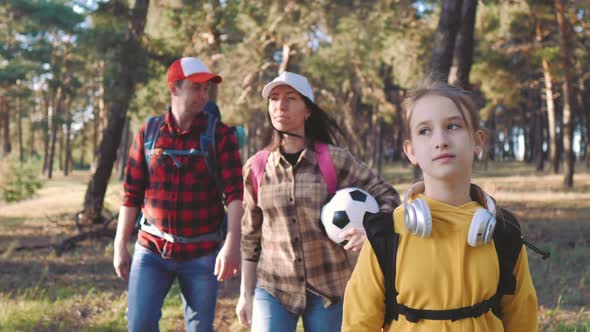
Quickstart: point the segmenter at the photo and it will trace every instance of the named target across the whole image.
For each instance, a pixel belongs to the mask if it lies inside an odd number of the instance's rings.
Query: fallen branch
[[[112,221],[118,218],[118,213],[109,218],[103,218],[104,220],[102,224],[97,228],[96,226],[94,230],[83,231],[77,217],[79,213],[76,213],[76,223],[78,230],[78,234],[67,238],[58,243],[53,243],[28,246],[21,246],[13,248],[9,248],[4,251],[10,250],[17,251],[44,249],[50,248],[59,256],[68,251],[76,247],[77,243],[89,239],[99,239],[105,237],[110,238],[114,238],[115,234],[114,230],[108,228]]]

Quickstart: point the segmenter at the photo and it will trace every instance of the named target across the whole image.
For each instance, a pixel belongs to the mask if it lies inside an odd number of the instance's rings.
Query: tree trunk
[[[41,97],[42,95],[44,117],[43,120],[43,142],[44,146],[43,157],[43,166],[42,173],[47,175],[49,156],[49,145],[50,147],[49,141],[50,133],[49,135],[50,125],[50,110],[51,106],[49,100],[49,93],[42,90]]]
[[[104,198],[116,155],[117,149],[120,143],[124,124],[129,104],[135,90],[137,72],[145,66],[145,53],[141,44],[144,31],[149,4],[149,0],[136,0],[125,42],[120,49],[118,63],[120,67],[120,73],[114,82],[112,102],[108,108],[109,112],[107,127],[104,132],[97,157],[97,167],[88,185],[84,202],[84,218],[94,223],[100,223],[102,219],[102,213]]]
[[[586,136],[585,155],[586,167],[590,169],[590,79],[583,80],[581,79],[580,87],[581,86],[580,96],[582,100],[582,112],[585,116],[585,130]]]
[[[16,121],[17,125],[18,140],[19,150],[19,159],[20,163],[24,163],[24,151],[23,134],[22,117],[23,119],[22,111],[23,113],[21,99],[22,98],[18,97],[16,99],[16,113],[17,117]]]
[[[544,88],[546,103],[546,109],[548,122],[549,142],[549,147],[548,145],[550,163],[554,174],[559,173],[559,162],[556,132],[556,117],[554,95],[553,96],[552,78],[549,61],[544,57],[542,57],[541,62],[542,62],[544,81]],[[538,15],[535,15],[535,24],[536,40],[539,48],[543,40],[543,31]]]
[[[64,168],[65,154],[65,138],[63,126],[63,120],[60,115],[60,117],[59,126],[57,131],[58,141],[57,149],[58,153],[58,165],[59,165],[58,169],[62,171],[66,168]]]
[[[9,106],[6,97],[0,97],[0,122],[2,123],[3,139],[3,157],[7,156],[11,152],[10,129],[10,125]]]
[[[46,177],[50,180],[52,177],[53,165],[56,147],[57,137],[58,132],[57,131],[59,121],[58,120],[58,116],[60,108],[62,105],[62,88],[58,87],[52,102],[49,109],[49,116],[48,120],[50,125],[49,134],[49,146],[47,158],[47,164]]]
[[[123,181],[125,176],[125,172],[128,156],[130,145],[131,136],[130,129],[130,118],[127,116],[125,120],[125,124],[123,130],[122,139],[119,150],[118,165],[118,172],[117,177],[119,181]]]
[[[382,117],[378,116],[377,122],[376,133],[375,159],[375,169],[378,175],[382,176],[383,154],[383,132],[384,122]]]
[[[36,151],[35,146],[36,142],[35,137],[36,128],[35,123],[32,116],[30,116],[29,119],[29,159],[31,160],[35,157]]]
[[[456,36],[461,24],[461,18],[462,0],[441,0],[441,13],[437,29],[435,33],[434,44],[431,61],[431,70],[433,74],[433,78],[447,82],[453,59],[453,55],[455,47]]]
[[[71,136],[71,132],[72,118],[71,109],[72,99],[69,99],[65,111],[66,128],[65,135],[65,156],[64,171],[64,175],[67,176],[70,174],[72,165],[72,155]]]
[[[497,141],[496,122],[496,111],[497,103],[493,102],[491,107],[489,111],[489,115],[485,125],[488,130],[489,134],[488,142],[489,140],[489,146],[487,156],[484,156],[484,160],[495,160],[496,158],[495,154]]]
[[[570,25],[566,20],[564,5],[562,0],[555,0],[556,13],[556,17],[560,33],[561,59],[565,73],[562,89],[563,97],[563,122],[564,160],[564,185],[569,188],[573,187],[574,167],[574,163],[575,157],[573,151],[573,116],[572,107],[573,103],[572,86],[574,80],[573,65],[573,54],[571,53],[572,43],[572,39]]]
[[[474,30],[478,0],[462,0],[461,17],[461,25],[457,35],[454,49],[453,66],[451,69],[449,80],[450,82],[467,90],[470,90],[469,77],[470,71],[473,61],[474,39]]]
[[[91,124],[90,123],[86,123],[86,124],[82,129],[80,133],[82,135],[81,137],[80,150],[79,167],[83,169],[84,169],[85,165],[85,156],[87,149],[88,134],[87,130],[90,126]]]
[[[533,125],[535,129],[533,139],[533,152],[532,150],[534,161],[535,161],[536,171],[540,172],[544,170],[544,161],[543,144],[544,140],[543,127],[543,115],[542,111],[535,111],[533,117]]]

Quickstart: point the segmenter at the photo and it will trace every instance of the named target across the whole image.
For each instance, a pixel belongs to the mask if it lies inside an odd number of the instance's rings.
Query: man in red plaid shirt
[[[157,331],[163,302],[174,280],[178,279],[183,301],[187,331],[213,331],[213,324],[218,283],[237,274],[240,258],[240,220],[243,213],[242,204],[243,189],[241,160],[237,140],[231,128],[219,122],[214,131],[214,139],[209,151],[214,149],[215,165],[209,165],[205,157],[194,152],[200,149],[203,134],[208,128],[208,114],[204,110],[207,103],[209,86],[221,82],[223,78],[210,72],[202,62],[195,58],[181,58],[173,63],[168,70],[167,84],[171,97],[171,109],[157,123],[157,133],[152,144],[146,141],[146,125],[136,135],[130,151],[126,177],[124,202],[120,210],[115,241],[113,263],[118,276],[128,281],[128,330],[133,331]],[[126,246],[141,208],[143,216],[132,260]],[[227,206],[228,232],[224,239],[218,236],[225,215],[222,194]],[[211,173],[218,174],[217,184]],[[208,167],[217,167],[214,173]]]

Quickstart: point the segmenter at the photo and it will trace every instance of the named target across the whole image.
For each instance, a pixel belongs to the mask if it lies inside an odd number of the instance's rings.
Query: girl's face
[[[274,88],[269,95],[269,99],[268,110],[273,126],[280,131],[289,132],[302,135],[303,137],[305,120],[310,116],[310,112],[305,104],[304,100],[299,93],[288,85],[281,85]]]
[[[418,100],[412,111],[410,121],[410,139],[404,143],[404,151],[414,166],[418,164],[423,171],[425,179],[429,177],[440,180],[446,180],[471,179],[472,167],[474,155],[479,153],[485,139],[485,135],[483,131],[472,132],[473,124],[467,122],[452,100],[446,97],[434,95],[428,95]]]

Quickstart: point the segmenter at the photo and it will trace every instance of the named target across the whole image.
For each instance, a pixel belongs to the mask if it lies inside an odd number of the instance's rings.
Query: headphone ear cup
[[[496,219],[494,215],[489,211],[485,209],[481,208],[476,211],[471,222],[467,241],[470,246],[475,247],[489,243],[492,239],[496,224]]]
[[[426,201],[420,198],[419,198],[406,205],[404,216],[404,220],[406,227],[411,234],[417,235],[423,238],[430,236],[432,229],[432,222],[431,213],[428,205]]]

